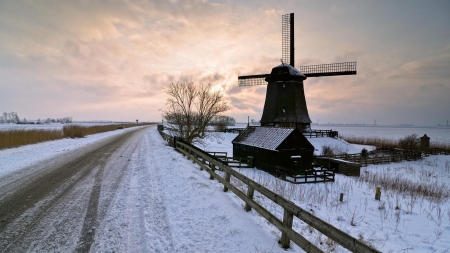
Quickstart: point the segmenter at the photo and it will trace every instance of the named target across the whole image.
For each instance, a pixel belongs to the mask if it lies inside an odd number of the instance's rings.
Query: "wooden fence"
[[[160,130],[158,130],[158,131],[162,137],[163,139],[167,141],[169,145],[174,147],[174,137]]]
[[[337,131],[327,130],[312,130],[308,132],[302,132],[302,134],[306,137],[312,138],[325,137],[331,137],[333,138],[338,137],[338,133]]]
[[[231,167],[246,168],[252,167],[252,162],[249,158],[233,157],[229,157],[227,152],[206,152],[209,154],[221,160],[227,165]]]
[[[308,173],[310,174],[300,175],[295,175],[295,173],[289,173],[294,176],[286,176],[286,174],[281,178],[294,184],[302,184],[315,183],[330,182],[334,182],[335,180],[335,173],[333,169],[323,168],[325,167],[319,166],[313,166],[313,169]]]
[[[240,133],[246,128],[227,128],[223,131],[226,133]]]
[[[359,163],[363,166],[367,166],[373,164],[386,164],[404,161],[410,161],[417,160],[422,158],[422,153],[419,151],[401,151],[391,154],[386,154],[378,156],[370,157],[365,157],[360,154],[346,154],[338,155],[316,156],[319,157],[327,157],[331,158],[340,159],[352,162]]]
[[[425,152],[426,154],[433,155],[450,155],[450,150],[439,148],[430,148],[429,152]]]
[[[290,248],[290,240],[307,252],[324,252],[292,229],[293,219],[294,216],[298,218],[332,240],[353,252],[380,252],[322,220],[318,218],[309,212],[295,205],[295,204],[234,170],[209,154],[202,151],[195,147],[180,140],[175,140],[174,143],[176,149],[201,167],[201,170],[207,171],[210,175],[211,180],[216,179],[224,185],[223,192],[231,191],[245,202],[245,211],[250,211],[252,208],[268,221],[278,228],[282,233],[280,242],[282,247],[286,248]],[[284,209],[283,221],[261,206],[253,197],[255,190],[263,195]],[[231,177],[235,177],[247,186],[247,193],[245,193],[231,183]],[[221,169],[224,173],[224,178],[216,173],[216,169]]]

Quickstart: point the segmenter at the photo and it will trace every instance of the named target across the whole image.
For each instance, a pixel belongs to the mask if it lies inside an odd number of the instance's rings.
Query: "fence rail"
[[[282,233],[280,242],[282,247],[287,248],[290,246],[290,240],[307,252],[324,252],[292,229],[293,219],[294,216],[298,218],[332,240],[353,252],[380,252],[322,220],[318,218],[309,212],[295,205],[295,204],[236,171],[210,155],[187,143],[176,137],[174,143],[176,149],[201,167],[201,169],[207,171],[210,175],[210,179],[216,179],[224,185],[224,192],[231,191],[246,203],[245,210],[249,212],[252,208],[268,221],[278,228]],[[261,206],[253,197],[255,190],[263,195],[284,209],[283,221]],[[245,193],[231,183],[231,177],[235,177],[247,186],[247,193]],[[224,177],[216,173],[216,168],[221,169],[224,173]]]
[[[174,146],[174,137],[162,131],[158,130],[158,131],[164,140],[166,140],[170,146]]]
[[[404,161],[411,161],[421,159],[423,156],[422,152],[418,151],[411,151],[397,150],[396,153],[391,154],[387,154],[373,157],[362,156],[361,154],[349,154],[335,155],[317,156],[318,158],[322,157],[326,157],[331,158],[340,159],[351,162],[359,163],[363,166],[366,166],[374,164],[386,164]]]
[[[426,154],[437,155],[450,155],[450,150],[446,149],[438,148],[430,148],[429,152],[426,152]]]
[[[327,130],[312,130],[308,132],[302,132],[302,134],[306,137],[314,138],[323,137],[330,137],[335,138],[333,137],[338,137],[338,133],[337,131]]]
[[[223,131],[226,133],[240,133],[246,128],[227,128]]]

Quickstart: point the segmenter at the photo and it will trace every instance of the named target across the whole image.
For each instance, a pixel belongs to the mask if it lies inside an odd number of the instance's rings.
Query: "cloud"
[[[186,80],[210,83],[224,94],[231,107],[227,113],[239,120],[245,120],[247,115],[259,120],[264,103],[266,87],[237,87],[237,76],[270,73],[281,57],[281,14],[296,12],[296,66],[358,60],[358,72],[357,76],[309,78],[305,81],[305,91],[311,118],[349,114],[355,114],[355,120],[374,118],[363,113],[381,114],[386,112],[410,115],[407,108],[421,112],[420,107],[429,108],[436,119],[446,115],[444,109],[450,110],[444,102],[448,87],[450,58],[448,38],[433,38],[438,42],[422,46],[424,50],[417,50],[420,41],[424,38],[420,29],[434,27],[437,23],[432,15],[413,33],[399,32],[396,37],[389,37],[400,24],[373,23],[374,17],[368,9],[381,10],[381,5],[361,3],[336,7],[328,3],[311,3],[307,5],[293,1],[251,1],[247,2],[223,1],[70,1],[42,0],[44,1],[0,1],[0,106],[30,118],[34,115],[53,116],[41,113],[46,111],[63,116],[98,119],[103,117],[134,118],[144,115],[159,119],[158,109],[164,106],[165,96],[164,89],[169,83]],[[395,12],[383,11],[383,15],[395,21]],[[433,110],[439,105],[443,110]]]

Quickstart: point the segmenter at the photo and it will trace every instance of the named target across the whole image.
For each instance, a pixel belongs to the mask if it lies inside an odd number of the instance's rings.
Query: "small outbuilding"
[[[233,147],[233,157],[239,157],[243,158],[252,157],[254,166],[270,173],[276,173],[281,169],[293,175],[303,174],[312,169],[314,147],[297,128],[262,127],[254,126],[250,126],[245,129],[232,141]]]

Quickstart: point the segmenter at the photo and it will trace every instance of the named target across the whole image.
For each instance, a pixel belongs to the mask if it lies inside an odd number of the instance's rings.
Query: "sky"
[[[239,121],[247,121],[247,116],[257,121],[261,118],[267,86],[238,87],[237,80],[238,75],[265,74],[281,62],[281,15],[295,12],[295,66],[352,61],[357,61],[357,76],[309,77],[304,83],[308,112],[313,123],[374,124],[392,124],[445,125],[450,116],[450,1],[292,1],[178,0],[156,1],[132,1],[0,0],[0,112],[17,112],[22,119],[71,117],[75,120],[161,121],[161,112],[165,107],[167,84],[182,81],[192,81],[196,83],[210,83],[223,94],[230,107],[225,114]]]

